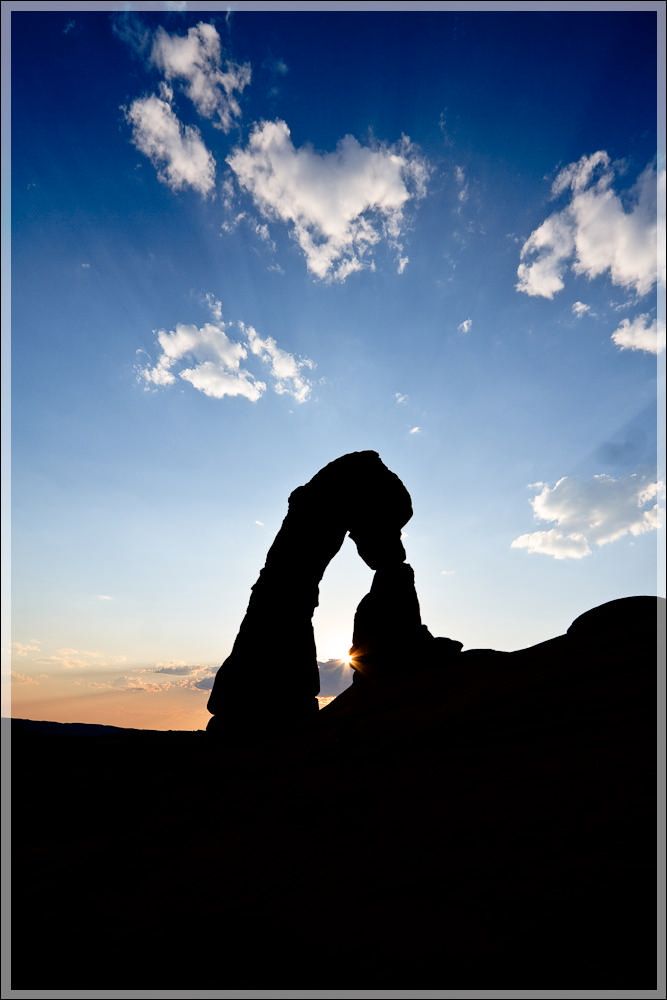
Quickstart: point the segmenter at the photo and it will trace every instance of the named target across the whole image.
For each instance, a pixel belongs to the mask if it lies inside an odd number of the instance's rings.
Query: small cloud
[[[66,35],[70,33],[74,28],[76,23],[74,19],[70,19],[66,24],[63,30],[63,34]]]
[[[174,113],[171,103],[173,96],[171,90],[163,85],[161,89],[161,98],[154,95],[136,99],[125,113],[126,119],[132,128],[132,142],[153,164],[157,171],[158,179],[176,192],[190,185],[203,196],[207,196],[213,191],[215,176],[215,160],[205,145],[197,127],[183,125]]]
[[[38,662],[48,667],[60,667],[68,670],[83,669],[94,667],[105,667],[116,666],[125,662],[127,658],[123,655],[113,657],[109,657],[99,651],[89,651],[66,648],[57,650],[55,654],[42,658]]]
[[[578,319],[584,315],[591,312],[590,306],[587,305],[577,300],[572,306],[572,311]]]
[[[457,329],[463,333],[467,334],[471,328],[472,324],[472,319],[468,318],[458,325]]]
[[[263,522],[260,520],[255,520],[255,524],[259,526],[264,526],[264,522]]]
[[[209,691],[213,689],[215,678],[215,673],[213,675],[206,677],[200,679],[195,682],[193,686],[195,689]]]
[[[157,664],[153,669],[155,673],[159,673],[177,676],[188,676],[198,669],[197,668],[183,663],[179,663],[175,664]]]
[[[456,181],[459,188],[457,196],[458,201],[462,204],[468,199],[469,190],[467,185],[464,171],[462,167],[456,165],[455,172]]]
[[[442,570],[440,574],[441,575],[454,575],[456,571],[452,570]]]
[[[205,293],[204,300],[210,310],[213,317],[217,322],[222,321],[222,303],[210,293]]]
[[[409,432],[412,435],[419,433],[420,433],[421,428],[418,426],[414,426],[416,427],[411,428]]]
[[[251,69],[248,63],[240,65],[227,60],[224,71],[221,67],[221,46],[219,34],[212,24],[202,22],[190,28],[186,36],[170,35],[160,25],[155,33],[150,59],[164,74],[166,81],[178,80],[183,81],[183,89],[201,116],[214,120],[214,125],[225,132],[229,132],[234,122],[241,114],[241,109],[235,94],[240,94],[251,81]]]
[[[24,643],[16,642],[12,643],[12,650],[15,655],[19,657],[27,656],[31,652],[40,652],[40,645],[35,640],[35,642],[23,644]]]
[[[90,266],[92,266],[88,263],[82,263],[81,266],[81,268],[86,269],[90,269]]]
[[[37,685],[39,682],[34,678],[28,675],[21,674],[13,670],[12,670],[10,675],[11,677],[11,683],[14,684]]]
[[[584,482],[568,477],[561,478],[553,488],[541,483],[532,485],[540,490],[530,503],[538,520],[555,523],[556,527],[524,534],[512,541],[511,548],[523,548],[530,552],[550,555],[557,559],[582,558],[591,553],[591,545],[601,546],[615,541],[629,534],[635,537],[656,529],[662,524],[664,512],[657,501],[665,495],[665,487],[653,474],[644,471],[619,479],[603,474],[594,476],[592,480]]]
[[[513,540],[511,544],[511,548],[524,548],[530,553],[538,553],[552,556],[558,560],[571,558],[578,559],[590,555],[591,551],[585,536],[579,533],[573,533],[566,535],[556,529],[551,529],[547,531],[538,531],[522,535]]]
[[[402,274],[404,271],[406,266],[409,262],[409,257],[401,257],[399,260],[397,270],[398,274]]]
[[[189,382],[198,390],[208,396],[219,399],[229,396],[242,396],[255,403],[266,391],[266,384],[240,364],[253,355],[270,368],[270,374],[274,380],[274,389],[277,393],[290,395],[298,402],[304,402],[310,394],[312,386],[305,373],[314,368],[314,362],[306,358],[298,359],[281,348],[272,337],[261,338],[254,328],[241,322],[237,324],[244,338],[242,342],[232,340],[227,332],[230,325],[220,318],[214,323],[206,323],[200,328],[192,324],[177,324],[176,329],[169,332],[161,329],[157,334],[157,342],[162,352],[156,364],[136,367],[137,377],[145,382],[147,388],[174,385],[178,377]],[[222,315],[222,305],[210,295],[204,299],[217,317]]]
[[[664,321],[655,319],[650,320],[649,314],[643,314],[632,320],[625,318],[610,339],[622,349],[637,350],[657,354],[665,350],[666,342],[666,331]]]
[[[101,601],[110,601],[114,598],[108,595],[100,594],[101,595],[97,595],[97,599]]]
[[[408,396],[407,395],[396,392],[395,394],[395,398],[397,403],[400,404],[404,403],[408,398]]]

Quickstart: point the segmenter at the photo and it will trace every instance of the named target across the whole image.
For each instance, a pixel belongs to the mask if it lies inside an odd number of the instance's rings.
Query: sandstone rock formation
[[[233,735],[246,728],[251,735],[259,729],[289,728],[317,713],[319,681],[312,617],[319,595],[319,584],[327,565],[340,548],[348,530],[363,560],[373,569],[384,572],[402,565],[406,555],[401,540],[401,529],[413,515],[410,495],[398,477],[384,465],[375,451],[364,451],[344,455],[323,468],[306,484],[290,494],[287,515],[267,555],[266,563],[252,589],[250,601],[232,650],[218,671],[207,707],[214,717],[209,723],[209,730],[217,735]]]
[[[388,676],[441,666],[462,649],[462,643],[444,638],[435,639],[421,620],[420,608],[414,582],[414,571],[408,563],[386,565],[376,571],[370,591],[361,601],[355,614],[351,658],[351,664],[355,670],[354,681],[369,677]]]

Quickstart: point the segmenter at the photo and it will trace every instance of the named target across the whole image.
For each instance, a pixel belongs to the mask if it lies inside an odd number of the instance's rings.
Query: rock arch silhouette
[[[319,674],[312,619],[319,600],[319,585],[326,568],[349,532],[363,561],[376,572],[371,592],[363,599],[355,615],[353,646],[358,671],[374,671],[380,659],[387,669],[399,661],[412,643],[431,636],[421,622],[412,568],[405,563],[406,555],[400,531],[413,515],[411,497],[400,478],[386,467],[375,450],[347,453],[324,467],[307,483],[290,493],[287,514],[267,554],[265,565],[251,591],[250,601],[230,654],[218,670],[207,706],[213,717],[206,728],[216,735],[273,731],[306,721],[318,711]]]

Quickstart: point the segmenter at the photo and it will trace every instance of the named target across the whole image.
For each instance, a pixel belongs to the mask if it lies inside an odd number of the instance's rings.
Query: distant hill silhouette
[[[372,670],[302,726],[221,744],[203,732],[154,732],[12,720],[12,987],[159,988],[245,989],[318,986],[367,989],[465,988],[488,981],[488,988],[555,987],[656,989],[656,637],[665,602],[652,597],[632,597],[597,607],[578,618],[565,634],[518,652],[473,650],[392,671]]]

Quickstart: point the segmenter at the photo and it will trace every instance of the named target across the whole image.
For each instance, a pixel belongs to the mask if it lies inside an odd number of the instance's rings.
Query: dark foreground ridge
[[[465,988],[488,981],[488,988],[580,988],[656,988],[656,675],[658,619],[665,601],[637,596],[603,605],[579,617],[564,635],[519,652],[465,651],[457,640],[432,636],[421,620],[413,570],[407,563],[400,530],[413,514],[409,492],[372,450],[340,457],[291,494],[286,516],[267,556],[230,655],[218,672],[208,705],[212,718],[206,732],[157,732],[13,721],[13,987],[124,988],[214,989],[295,988]],[[322,574],[348,531],[375,576],[355,615],[352,640],[355,683],[323,710],[317,712],[318,672],[312,620]]]
[[[221,745],[204,732],[152,732],[13,720],[13,784],[13,988],[150,988],[197,989],[320,988],[464,989],[487,981],[489,988],[579,988],[656,989],[656,631],[665,601],[635,596],[593,609],[576,620],[564,635],[518,652],[464,651],[447,666],[367,679],[350,687],[302,728],[275,734],[268,743]]]

